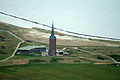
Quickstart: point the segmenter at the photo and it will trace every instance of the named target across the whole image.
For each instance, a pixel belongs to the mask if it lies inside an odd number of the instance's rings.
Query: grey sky
[[[17,16],[26,18],[32,20],[39,21],[37,22],[44,23],[50,25],[51,25],[51,22],[54,21],[55,27],[60,28],[71,31],[74,31],[79,33],[97,35],[109,37],[120,38],[120,0],[0,0],[0,11],[4,11],[4,12],[12,14]],[[43,26],[36,25],[31,23],[19,20],[5,16],[1,14],[0,15],[0,21],[8,22],[9,23],[20,26],[25,27],[42,27],[43,29]]]

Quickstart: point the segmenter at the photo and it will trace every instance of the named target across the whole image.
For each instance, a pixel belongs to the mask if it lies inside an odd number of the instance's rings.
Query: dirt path
[[[24,44],[24,40],[17,36],[11,32],[9,31],[5,31],[12,35],[16,38],[22,41],[20,42],[19,42],[16,48],[11,56],[5,59],[1,60],[0,61],[1,62],[6,61],[10,59],[15,56],[15,54],[17,51],[19,47],[23,42]],[[1,31],[3,31],[2,29]]]
[[[0,61],[1,62],[6,61],[10,59],[15,56],[15,54],[17,51],[19,47],[23,42],[22,42],[18,43],[18,44],[16,48],[11,56],[5,59],[1,60]]]
[[[77,49],[83,52],[88,53],[92,55],[94,55],[94,52],[92,52],[82,49]],[[104,56],[110,59],[115,63],[120,63],[120,62],[116,61],[115,59],[103,54]],[[97,53],[95,54],[99,54],[101,53]]]

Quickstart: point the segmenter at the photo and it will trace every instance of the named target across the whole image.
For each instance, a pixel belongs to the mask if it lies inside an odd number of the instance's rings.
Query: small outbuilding
[[[59,55],[66,56],[71,54],[62,50],[60,50],[59,53]]]
[[[61,55],[63,55],[64,51],[62,50],[60,50],[59,53]]]
[[[64,51],[63,56],[67,56],[71,54],[67,52],[65,52]]]

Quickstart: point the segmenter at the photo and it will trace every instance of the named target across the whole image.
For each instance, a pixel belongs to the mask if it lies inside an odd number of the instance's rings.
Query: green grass
[[[51,62],[58,62],[59,60],[63,60],[63,58],[56,58],[52,57],[50,61]]]
[[[0,80],[120,80],[120,76],[119,75],[120,71],[120,67],[104,65],[100,65],[84,64],[27,64],[25,65],[20,65],[6,66],[0,67]]]
[[[103,46],[99,46],[93,47],[95,46],[91,46],[87,47],[78,47],[88,51],[95,53],[101,53],[107,55],[115,54],[120,55],[120,47],[113,47]]]
[[[0,23],[0,30],[4,30],[8,31],[19,30],[21,28],[19,27],[14,25],[1,22]]]
[[[111,57],[118,61],[119,63],[120,61],[120,55],[110,55],[110,57]]]
[[[5,31],[0,31],[0,37],[1,35],[0,44],[0,59],[4,59],[10,56],[11,56],[11,55],[20,41],[17,39],[12,35]]]
[[[77,58],[80,57],[84,57],[88,58],[97,59],[96,56],[100,56],[97,58],[102,59],[103,55],[102,57],[101,54],[110,55],[114,55],[112,54],[119,55],[120,53],[120,47],[108,47],[100,46],[102,47],[97,46],[93,47],[94,46],[84,47],[86,46],[80,47],[76,46],[76,47],[81,48],[88,51],[93,52],[94,55],[87,53],[74,49],[73,48],[75,44],[74,42],[73,44],[70,48],[70,45],[66,46],[63,45],[59,46],[57,44],[57,49],[61,49],[65,47],[67,47],[66,51],[70,53],[73,58],[61,57],[47,57],[28,55],[15,55],[15,57],[9,60],[26,59],[31,59],[30,64],[22,65],[20,65],[4,66],[10,63],[9,61],[2,63],[0,63],[1,67],[0,68],[0,80],[120,80],[119,74],[120,72],[120,67],[104,65],[100,65],[84,64],[79,63],[81,62],[86,62],[86,60]],[[11,55],[12,51],[13,52],[19,41],[11,35],[6,32],[2,32],[0,31],[0,53],[4,53],[5,54],[0,54],[0,59],[3,59]],[[22,38],[22,35],[19,34],[23,33],[27,33],[25,32],[29,30],[28,29],[22,28],[12,25],[0,22],[0,30],[8,30],[11,31],[16,34]],[[44,45],[46,45],[48,48],[48,43],[47,45],[43,43],[32,42],[32,44],[28,44],[26,43],[21,45],[20,47],[22,47],[35,44]],[[42,32],[49,33],[51,32],[46,30],[41,29],[37,30]],[[69,64],[60,64],[59,61],[68,61]],[[81,64],[72,64],[72,61],[76,62]],[[59,35],[64,36],[64,34],[59,33],[55,33]],[[114,43],[117,44],[120,42],[108,42],[114,44]],[[44,64],[40,64],[38,63],[44,62],[45,60],[45,63]],[[101,53],[100,55],[96,55],[96,53]],[[64,43],[68,42],[68,40],[64,41]],[[66,60],[61,60],[61,58],[65,59]],[[87,60],[87,62],[90,62],[90,60]],[[52,62],[57,62],[59,63],[54,63]],[[74,60],[71,61],[71,58],[72,59]],[[48,62],[51,61],[51,63]],[[22,29],[22,33],[21,31]],[[62,42],[61,40],[60,42]],[[104,42],[103,40],[102,42]],[[107,42],[106,40],[105,42]]]
[[[82,48],[84,50],[90,51],[91,53],[82,52],[82,51],[76,49],[73,48],[75,47],[68,47],[64,50],[70,53],[72,54],[69,56],[68,57],[73,57],[71,58],[75,61],[73,62],[80,62],[78,61],[83,62],[90,62],[91,64],[91,60],[93,62],[105,62],[112,63],[113,61],[104,55],[110,56],[112,54],[112,55],[115,54],[113,55],[118,54],[119,55],[120,54],[119,47],[94,47],[90,46],[92,47],[78,47],[78,49],[80,48],[81,49]],[[12,59],[12,60],[23,59],[45,59],[46,61],[46,57],[39,56],[29,55],[17,55],[13,58]],[[20,46],[25,46],[28,44],[23,44]],[[62,58],[66,59],[67,57],[63,56]],[[60,62],[64,62],[64,60],[60,60],[62,61],[57,61]],[[80,57],[84,57],[84,59],[82,58],[78,58]],[[50,58],[49,56],[47,59]],[[70,62],[68,63],[71,63],[71,59]],[[113,53],[110,52],[112,51]],[[60,46],[59,48],[61,48]]]
[[[97,39],[93,39],[91,40],[96,41],[107,42],[108,43],[120,45],[120,41],[116,41],[108,40]]]

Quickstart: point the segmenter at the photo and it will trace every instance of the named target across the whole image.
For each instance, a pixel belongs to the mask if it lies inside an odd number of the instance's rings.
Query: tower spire
[[[52,28],[51,35],[54,35],[54,25],[52,21]]]
[[[49,38],[49,55],[52,56],[56,56],[56,37],[54,35],[54,25],[52,21],[52,27],[51,34]]]

